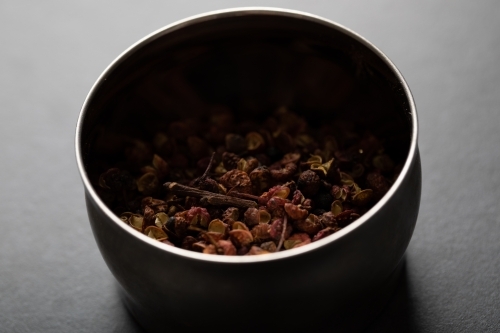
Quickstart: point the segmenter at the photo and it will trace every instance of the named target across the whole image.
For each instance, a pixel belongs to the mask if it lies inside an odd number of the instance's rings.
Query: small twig
[[[211,157],[208,165],[204,173],[199,179],[199,180],[203,180],[207,177],[210,170],[213,166],[215,154],[215,152],[214,152]]]
[[[256,201],[259,205],[264,206],[266,206],[268,200],[265,198],[257,196],[250,194],[238,192],[231,192],[231,191],[226,194],[229,196],[236,197],[240,198],[245,199]]]
[[[281,247],[283,244],[286,230],[287,224],[287,216],[285,213],[283,225],[283,229],[281,235],[280,240],[277,247],[276,252],[280,251]]]
[[[208,197],[204,197],[201,199],[205,198],[207,203],[212,205],[219,206],[235,206],[249,208],[256,207],[257,205],[253,202],[248,200],[244,200],[237,198],[226,196],[206,196]]]
[[[211,157],[209,163],[206,168],[203,174],[199,177],[193,180],[190,184],[190,185],[195,186],[197,188],[201,187],[202,183],[206,182],[209,177],[209,173],[214,163],[215,152],[214,152]]]
[[[232,192],[237,186],[236,184],[235,186],[231,187],[226,193],[226,195],[230,195]]]
[[[167,190],[177,195],[189,196],[201,198],[207,202],[213,205],[222,206],[232,206],[244,208],[255,208],[258,206],[255,202],[225,195],[210,192],[183,185],[173,182],[168,182],[164,184]]]

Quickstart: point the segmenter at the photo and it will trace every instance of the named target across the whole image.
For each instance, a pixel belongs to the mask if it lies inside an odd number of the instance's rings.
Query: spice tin
[[[105,261],[118,283],[121,296],[130,312],[145,329],[152,332],[213,330],[222,331],[302,331],[306,330],[353,331],[363,329],[380,311],[391,294],[417,219],[421,188],[421,168],[417,144],[418,126],[414,102],[404,78],[391,61],[371,43],[345,27],[317,16],[290,10],[262,8],[245,8],[218,11],[192,17],[167,26],[147,36],[121,54],[103,73],[92,88],[83,105],[76,129],[76,158],[84,187],[89,220],[98,246]],[[340,83],[326,81],[316,86],[317,76],[329,71],[330,61],[340,68],[346,67],[353,78],[368,77],[372,84],[358,89],[373,90],[373,104],[386,95],[389,112],[377,106],[368,115],[360,103],[356,108],[360,117],[377,115],[380,119],[378,127],[392,121],[399,122],[405,159],[401,172],[389,191],[373,208],[356,221],[339,232],[303,247],[267,255],[236,257],[210,255],[182,250],[153,240],[126,225],[106,207],[91,184],[88,170],[92,153],[92,140],[105,124],[126,127],[138,121],[155,122],[190,112],[196,117],[197,97],[190,99],[190,105],[177,106],[163,92],[173,89],[183,95],[184,79],[175,75],[189,67],[204,99],[226,99],[240,104],[245,112],[259,112],[266,109],[266,103],[288,103],[294,101],[316,112],[319,121],[327,115],[325,110],[342,109],[343,97],[350,81],[341,81],[345,71],[335,72]],[[314,59],[308,66],[296,66],[299,59]],[[218,71],[226,63],[236,64],[234,70]],[[139,110],[130,108],[136,102],[149,106]],[[314,88],[305,95],[308,86]]]

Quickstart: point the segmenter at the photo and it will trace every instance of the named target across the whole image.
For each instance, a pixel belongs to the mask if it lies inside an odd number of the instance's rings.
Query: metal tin
[[[418,127],[415,105],[409,89],[402,75],[387,57],[371,43],[343,26],[317,16],[290,10],[262,8],[244,8],[213,12],[189,18],[167,26],[142,39],[119,56],[103,73],[92,88],[82,108],[76,131],[76,154],[79,171],[83,181],[89,218],[95,238],[104,259],[120,286],[126,306],[141,325],[149,331],[216,329],[220,331],[262,331],[281,330],[298,331],[324,328],[329,331],[360,330],[377,314],[391,293],[399,265],[411,238],[417,218],[421,188],[421,170],[417,142]],[[372,70],[376,70],[395,98],[399,115],[407,129],[407,155],[401,173],[387,194],[369,211],[359,219],[339,232],[306,246],[269,255],[242,257],[227,257],[201,254],[172,247],[153,240],[127,226],[106,207],[91,184],[87,170],[93,132],[102,119],[118,114],[108,102],[118,94],[125,96],[141,90],[153,105],[155,79],[148,81],[144,89],[126,90],[131,83],[143,80],[157,72],[154,66],[161,59],[168,59],[165,71],[182,65],[185,59],[202,60],[208,44],[226,39],[244,40],[249,49],[268,33],[277,43],[277,54],[287,54],[280,47],[280,36],[302,36],[303,40],[315,39],[305,46],[299,41],[292,46],[300,50],[324,43],[332,43],[348,57],[361,58]],[[283,81],[284,90],[275,92],[276,98],[289,99],[291,93],[286,91],[287,82]]]

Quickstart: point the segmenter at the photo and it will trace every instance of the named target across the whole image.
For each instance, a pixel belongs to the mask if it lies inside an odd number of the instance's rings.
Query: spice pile
[[[231,112],[223,108],[210,115],[206,121],[188,119],[171,123],[166,131],[156,133],[151,142],[129,138],[123,153],[123,160],[100,175],[95,185],[101,198],[122,220],[133,228],[158,241],[188,250],[221,255],[251,255],[269,253],[300,247],[333,234],[353,222],[374,205],[388,190],[400,169],[386,153],[381,140],[369,132],[357,133],[353,124],[339,121],[316,128],[310,127],[303,118],[282,107],[262,123],[247,121],[236,122]]]

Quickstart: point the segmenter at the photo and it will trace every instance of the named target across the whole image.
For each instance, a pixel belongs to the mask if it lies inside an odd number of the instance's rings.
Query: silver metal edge
[[[79,115],[76,128],[75,145],[76,159],[79,172],[85,188],[102,211],[117,224],[132,235],[159,249],[192,259],[222,263],[253,263],[277,260],[299,255],[316,249],[347,235],[350,231],[357,228],[371,217],[393,196],[406,176],[416,156],[418,137],[418,120],[414,100],[410,90],[402,75],[397,68],[385,54],[370,42],[358,34],[342,25],[316,15],[294,10],[269,7],[242,7],[208,12],[183,19],[166,26],[155,31],[138,41],[123,52],[106,68],[93,85],[84,102]],[[86,111],[89,102],[108,74],[121,63],[136,49],[166,34],[186,26],[223,17],[255,15],[275,15],[277,14],[287,17],[303,19],[328,26],[345,33],[370,49],[384,61],[395,74],[404,90],[409,102],[409,110],[412,121],[412,134],[409,152],[405,164],[397,179],[390,189],[378,203],[356,221],[332,235],[305,246],[277,253],[255,256],[221,256],[209,255],[185,250],[158,242],[134,230],[126,225],[102,202],[92,186],[85,172],[80,149],[82,124]]]

